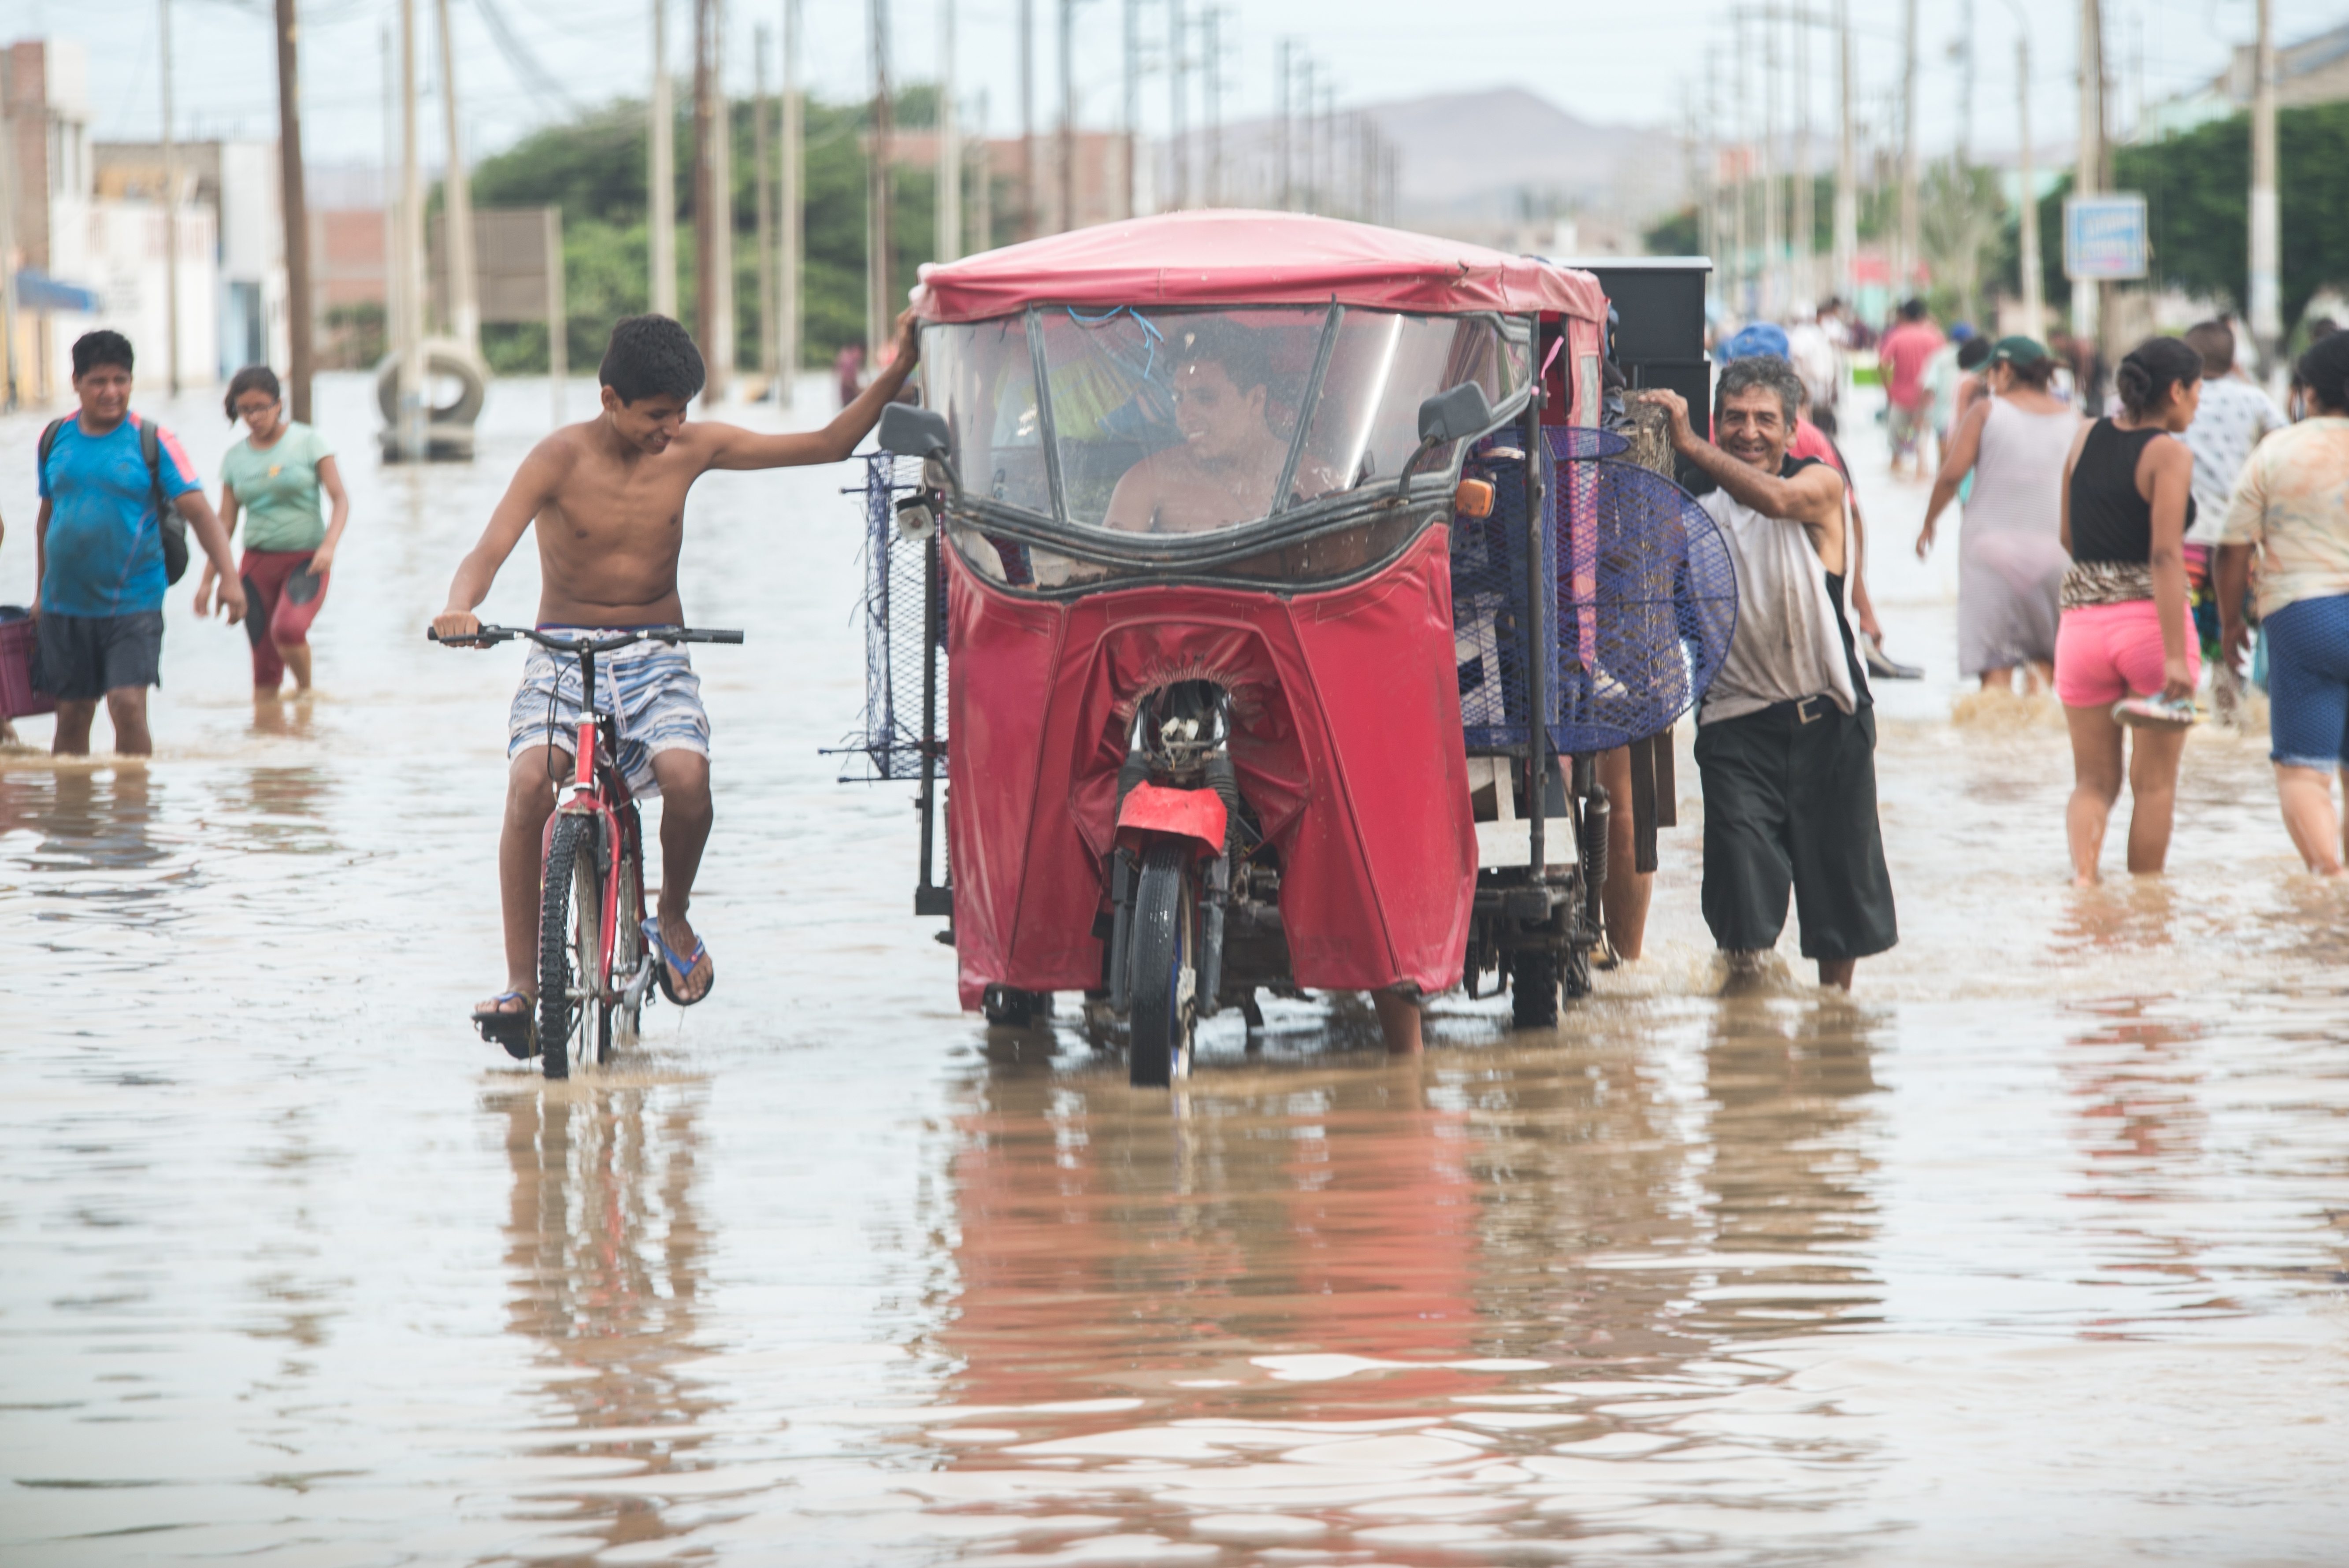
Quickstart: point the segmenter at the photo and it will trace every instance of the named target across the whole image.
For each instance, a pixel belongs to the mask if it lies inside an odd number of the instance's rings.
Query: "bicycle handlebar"
[[[435,628],[427,627],[428,639],[451,646],[485,647],[514,639],[528,640],[556,652],[576,653],[584,648],[600,654],[651,639],[667,644],[690,643],[740,645],[745,639],[741,630],[696,629],[680,626],[619,629],[589,636],[555,634],[535,628],[482,624],[476,634],[442,640]]]

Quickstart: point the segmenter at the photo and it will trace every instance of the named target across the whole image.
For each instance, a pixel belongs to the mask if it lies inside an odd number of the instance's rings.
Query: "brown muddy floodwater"
[[[2079,893],[2064,885],[2064,738],[2050,723],[1951,723],[1952,564],[1903,562],[1920,496],[1867,473],[1897,651],[1935,666],[1932,681],[1883,692],[1882,799],[1905,940],[1845,1000],[1785,976],[1724,998],[1696,910],[1695,827],[1667,833],[1651,954],[1549,1034],[1510,1036],[1493,1003],[1444,1002],[1423,1061],[1388,1063],[1358,1006],[1281,1006],[1260,1054],[1216,1022],[1186,1091],[1140,1095],[1071,1030],[994,1034],[956,1011],[949,955],[909,913],[915,825],[902,788],[841,787],[816,748],[849,728],[860,685],[849,473],[713,477],[694,498],[685,583],[694,621],[749,629],[746,646],[697,650],[715,721],[719,822],[697,913],[719,973],[707,1006],[656,1009],[636,1061],[550,1089],[471,1036],[462,1014],[498,981],[492,861],[516,654],[434,649],[420,628],[541,416],[543,387],[502,385],[475,466],[379,472],[360,385],[324,388],[358,505],[318,638],[316,701],[254,714],[241,632],[196,624],[175,590],[152,765],[58,767],[14,752],[0,771],[0,1551],[7,1564],[1055,1563],[2340,1563],[2348,1555],[2349,899],[2302,876],[2276,821],[2262,740],[2199,733],[2189,747],[2171,874]],[[0,421],[0,600],[29,592],[33,416]],[[196,395],[162,411],[212,472],[228,432]],[[518,560],[488,613],[528,616],[535,563]]]

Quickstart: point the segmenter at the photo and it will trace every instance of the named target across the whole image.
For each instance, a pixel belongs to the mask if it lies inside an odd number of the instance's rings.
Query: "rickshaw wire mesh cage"
[[[922,485],[921,461],[874,452],[865,456],[864,484],[843,491],[862,497],[864,530],[861,617],[866,655],[863,717],[854,733],[827,753],[862,759],[862,769],[843,773],[842,782],[874,782],[919,779],[923,728],[925,575],[930,558],[925,540],[900,534],[895,519],[896,501]],[[936,776],[944,778],[947,711],[944,658],[940,649],[936,697]]]
[[[1725,655],[1737,613],[1733,566],[1711,517],[1672,480],[1613,458],[1628,446],[1614,431],[1581,427],[1545,428],[1544,475],[1551,518],[1542,532],[1543,578],[1558,584],[1555,601],[1542,605],[1551,744],[1560,754],[1605,750],[1659,732],[1698,702]],[[1522,635],[1527,541],[1524,469],[1516,430],[1504,428],[1480,441],[1465,470],[1495,483],[1495,505],[1489,517],[1455,521],[1451,555],[1455,643],[1464,735],[1471,753],[1522,752],[1528,740],[1531,697]]]

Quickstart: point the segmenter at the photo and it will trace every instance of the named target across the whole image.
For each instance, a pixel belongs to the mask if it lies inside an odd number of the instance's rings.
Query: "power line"
[[[574,117],[584,113],[583,107],[514,34],[495,0],[476,0],[476,4],[495,44],[523,87],[544,107],[550,102]]]

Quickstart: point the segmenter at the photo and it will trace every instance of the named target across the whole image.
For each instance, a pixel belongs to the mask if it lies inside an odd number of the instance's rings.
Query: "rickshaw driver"
[[[1173,383],[1175,421],[1184,439],[1136,462],[1119,480],[1103,521],[1108,529],[1134,533],[1197,533],[1232,527],[1269,515],[1290,442],[1273,432],[1267,415],[1271,377],[1251,329],[1209,322],[1190,332],[1174,364]]]
[[[1191,335],[1174,367],[1176,419],[1185,440],[1139,461],[1122,477],[1106,512],[1106,527],[1131,532],[1185,533],[1210,531],[1268,515],[1289,444],[1272,431],[1266,415],[1270,382],[1259,352],[1230,328],[1218,335],[1210,326]],[[1397,989],[1370,994],[1384,1042],[1392,1054],[1416,1055],[1423,1049],[1422,1015],[1415,998]],[[1327,480],[1327,465],[1300,464],[1300,472],[1311,468]]]
[[[535,522],[543,583],[536,623],[542,629],[615,629],[681,624],[684,616],[677,583],[686,496],[701,473],[835,463],[846,459],[900,389],[918,358],[917,326],[911,309],[898,317],[894,359],[832,423],[816,431],[769,435],[685,415],[705,383],[704,361],[685,328],[667,317],[645,315],[616,323],[600,372],[602,412],[592,420],[558,428],[525,458],[476,545],[460,564],[433,628],[442,639],[460,639],[480,630],[474,612],[524,531]],[[632,728],[620,760],[634,790],[662,794],[662,880],[657,907],[662,991],[680,1006],[702,1000],[714,984],[714,965],[686,918],[691,890],[712,820],[706,715],[684,650],[646,642],[598,662],[598,695],[618,694]],[[554,806],[554,779],[569,775],[578,703],[557,684],[569,663],[536,648],[511,712],[509,791],[501,838],[499,865],[509,989],[475,1008],[476,1024],[533,1016],[544,826]]]

